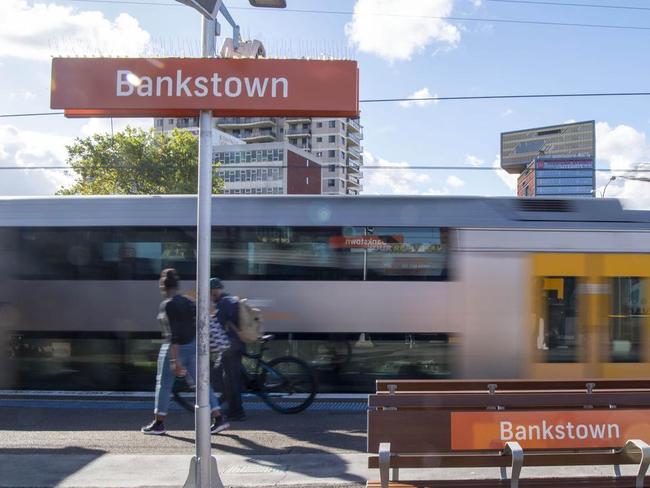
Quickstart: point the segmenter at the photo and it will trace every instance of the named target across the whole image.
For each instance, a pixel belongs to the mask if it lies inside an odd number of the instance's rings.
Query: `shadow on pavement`
[[[45,487],[56,486],[67,478],[76,473],[106,453],[104,450],[71,447],[58,449],[28,448],[20,448],[0,449],[0,466],[2,466],[2,475],[0,479],[0,487],[36,486]]]
[[[213,437],[212,448],[222,454],[233,454],[243,456],[255,456],[259,459],[249,459],[250,464],[262,464],[267,468],[274,468],[280,471],[288,471],[316,478],[330,478],[335,477],[356,484],[365,484],[367,479],[347,472],[347,466],[344,460],[334,452],[324,450],[313,447],[303,446],[296,448],[289,446],[277,449],[261,445],[239,434],[226,432]],[[194,445],[194,438],[167,433],[167,437]],[[226,445],[216,442],[221,437],[236,440],[240,446]],[[306,461],[305,455],[314,455],[312,459]],[[294,461],[299,455],[301,460],[292,462],[292,457],[295,456]],[[258,458],[263,455],[262,461]]]

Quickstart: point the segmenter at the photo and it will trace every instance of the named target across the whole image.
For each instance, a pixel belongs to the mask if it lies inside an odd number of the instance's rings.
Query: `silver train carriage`
[[[223,197],[213,198],[212,274],[225,280],[228,292],[253,300],[264,312],[266,330],[277,334],[270,355],[293,354],[308,360],[318,371],[323,391],[369,391],[377,378],[548,377],[631,377],[647,374],[650,358],[649,314],[650,290],[650,212],[624,210],[617,200],[574,199],[570,200],[445,197]],[[157,281],[161,268],[175,267],[184,279],[182,292],[193,295],[195,274],[196,202],[193,197],[160,197],[0,198],[0,339],[6,364],[0,366],[0,386],[26,389],[150,389],[160,337],[155,317],[160,298]]]

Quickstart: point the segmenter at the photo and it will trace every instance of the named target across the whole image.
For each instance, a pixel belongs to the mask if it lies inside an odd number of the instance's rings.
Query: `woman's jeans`
[[[161,346],[158,358],[155,395],[155,406],[154,413],[162,416],[167,415],[173,386],[175,381],[175,376],[174,372],[171,368],[170,357],[170,352],[171,344],[164,342]],[[178,357],[177,359],[186,370],[192,382],[196,382],[196,344],[194,340],[190,343],[178,346]],[[209,387],[209,401],[212,412],[219,410],[219,404],[216,396],[211,386]]]

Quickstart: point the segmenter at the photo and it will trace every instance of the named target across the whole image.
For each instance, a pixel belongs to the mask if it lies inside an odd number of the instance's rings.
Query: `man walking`
[[[242,386],[241,364],[243,352],[245,352],[246,347],[239,337],[235,328],[239,326],[239,304],[237,299],[224,292],[224,286],[219,278],[211,278],[210,283],[211,296],[216,308],[217,320],[225,329],[231,344],[230,348],[223,352],[220,364],[217,370],[217,380],[221,388],[221,396],[223,412],[230,421],[242,421],[247,418],[243,409],[241,394]]]

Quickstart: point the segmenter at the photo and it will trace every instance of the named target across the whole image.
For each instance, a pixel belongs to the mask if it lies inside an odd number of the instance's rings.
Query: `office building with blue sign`
[[[501,133],[501,167],[510,173],[518,174],[517,195],[524,197],[595,197],[595,121],[581,122]]]

